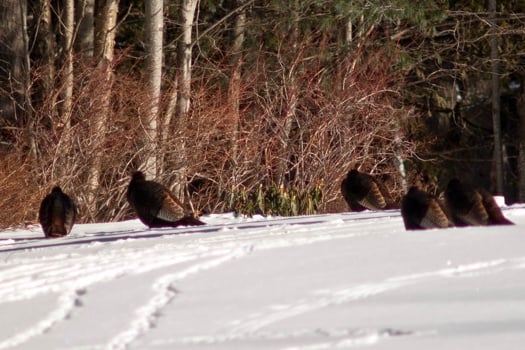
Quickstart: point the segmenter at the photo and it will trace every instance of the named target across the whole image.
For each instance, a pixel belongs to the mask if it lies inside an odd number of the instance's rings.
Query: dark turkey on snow
[[[341,191],[346,202],[352,211],[362,211],[366,209],[373,210],[381,210],[394,208],[392,198],[384,185],[378,178],[366,173],[360,172],[356,169],[352,169],[347,174],[347,175],[341,184]]]
[[[492,195],[487,191],[483,189],[476,189],[471,185],[456,178],[452,178],[448,184],[445,193],[445,199],[447,207],[456,226],[472,226],[495,225],[512,225],[513,223],[504,216],[500,208],[495,201]]]
[[[49,194],[42,200],[39,211],[39,221],[46,237],[49,238],[54,238],[68,235],[71,231],[76,218],[76,207],[72,199],[59,188],[61,187],[55,186]]]
[[[412,186],[402,199],[401,206],[401,212],[405,227],[408,230],[418,230],[436,228],[445,228],[453,225],[444,207],[436,197],[422,190],[416,186]]]
[[[159,183],[152,181],[146,181],[144,173],[137,171],[133,173],[127,192],[127,200],[136,213],[139,219],[146,225],[151,228],[168,227],[175,227],[185,225],[191,226],[200,225],[204,225],[205,223],[197,219],[194,214],[187,210],[180,200],[173,195],[166,187]]]

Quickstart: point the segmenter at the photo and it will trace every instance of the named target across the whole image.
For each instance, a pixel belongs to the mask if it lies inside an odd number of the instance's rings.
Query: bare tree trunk
[[[519,129],[519,153],[518,158],[519,180],[519,198],[520,202],[525,202],[525,90],[522,89],[521,95],[518,101]],[[525,81],[525,72],[521,72],[521,78],[522,76],[521,82]]]
[[[36,123],[34,117],[31,95],[32,94],[31,87],[31,63],[29,49],[29,41],[27,23],[27,1],[25,0],[18,3],[20,14],[19,19],[21,24],[23,43],[23,77],[22,81],[23,91],[23,108],[25,116],[25,122],[26,144],[29,150],[30,155],[34,164],[38,161],[38,150],[36,140]]]
[[[0,20],[2,24],[2,29],[0,33],[0,86],[2,93],[0,93],[0,111],[3,122],[14,126],[22,113],[23,99],[23,87],[20,83],[24,81],[24,58],[25,54],[24,43],[23,23],[21,22],[20,3],[16,0],[9,0],[0,2]]]
[[[103,77],[101,84],[101,91],[98,101],[94,101],[94,105],[98,105],[97,110],[93,113],[90,126],[92,158],[88,173],[87,185],[88,187],[87,206],[89,211],[89,215],[92,220],[96,220],[96,200],[100,182],[100,177],[102,170],[102,166],[103,146],[107,129],[108,117],[111,112],[110,105],[110,100],[113,81],[113,67],[114,49],[118,7],[119,0],[97,0],[95,3],[95,38],[94,55],[98,62],[97,67],[100,74],[95,74],[95,78]]]
[[[198,1],[196,0],[183,0],[182,3],[183,3],[180,16],[180,22],[182,33],[178,47],[178,77],[177,77],[179,92],[176,114],[178,121],[178,126],[182,129],[186,127],[186,118],[189,111],[190,104],[191,84],[192,59],[191,55],[192,51],[192,29],[193,21]]]
[[[0,111],[2,120],[2,124],[12,126],[17,125],[23,112],[24,88],[23,84],[20,83],[24,81],[24,57],[25,55],[23,25],[21,21],[20,5],[18,0],[8,0],[0,2],[0,21],[2,24],[2,29],[0,32],[0,90]]]
[[[352,19],[349,15],[345,20],[346,23],[345,24],[344,39],[346,44],[348,45],[349,44],[353,41],[353,29],[352,24],[353,26]]]
[[[61,105],[61,115],[59,123],[62,128],[62,138],[66,147],[69,145],[70,135],[71,120],[73,101],[74,72],[73,69],[73,47],[72,47],[75,28],[74,19],[74,0],[66,0],[64,6],[61,23],[62,25],[61,31],[63,34],[62,41],[63,59]]]
[[[233,33],[233,41],[231,49],[231,65],[232,69],[229,82],[228,99],[230,112],[230,116],[232,123],[232,133],[231,146],[232,154],[231,156],[235,166],[237,162],[238,150],[238,138],[240,118],[240,101],[242,54],[242,49],[244,41],[244,37],[246,28],[246,9],[244,6],[247,0],[237,0],[235,5],[239,8],[243,8],[238,13],[235,18]]]
[[[168,145],[168,136],[172,134],[172,121],[174,117],[177,104],[178,94],[178,89],[176,76],[173,81],[173,85],[169,94],[169,99],[167,108],[164,117],[160,116],[159,121],[161,125],[158,136],[160,140],[159,157],[163,158],[160,162],[163,170],[165,166],[164,164],[166,159],[166,152]]]
[[[60,27],[59,31],[62,35],[59,42],[62,48],[60,79],[60,93],[59,114],[57,118],[51,118],[54,125],[60,132],[60,140],[57,147],[61,151],[56,153],[56,160],[60,166],[54,167],[53,178],[61,178],[66,175],[62,172],[67,168],[66,164],[71,146],[72,142],[71,131],[71,121],[73,106],[74,72],[73,57],[73,45],[75,26],[74,12],[75,12],[74,0],[64,0],[63,7],[59,23]]]
[[[95,0],[95,32],[94,55],[98,62],[98,66],[107,70],[107,63],[112,63],[114,56],[114,50],[116,29],[118,9],[119,0]]]
[[[296,116],[296,112],[298,103],[298,90],[296,74],[297,68],[300,60],[298,47],[299,31],[299,0],[294,0],[291,11],[291,25],[292,27],[289,39],[292,48],[290,55],[292,59],[286,66],[283,72],[284,94],[286,108],[284,112],[283,120],[279,126],[280,142],[280,148],[278,155],[277,164],[273,178],[274,182],[280,184],[285,184],[286,176],[290,169],[290,152],[292,144],[291,135],[294,120]]]
[[[492,35],[491,38],[491,54],[492,88],[492,112],[493,122],[494,144],[494,153],[496,169],[496,192],[499,194],[503,194],[503,187],[504,179],[503,166],[502,143],[500,113],[500,91],[499,82],[498,41],[497,30],[495,21],[496,11],[496,0],[490,0],[489,5]]]
[[[170,98],[169,106],[167,111],[165,124],[171,125],[174,118],[175,135],[179,136],[177,139],[176,150],[177,158],[174,162],[179,166],[174,171],[177,179],[176,184],[173,190],[180,198],[184,198],[184,183],[187,170],[186,149],[186,145],[182,136],[187,128],[187,117],[190,105],[191,83],[191,73],[192,61],[191,57],[192,49],[192,28],[198,0],[182,0],[179,17],[180,33],[177,50],[177,65],[175,83],[175,87]]]
[[[37,161],[37,151],[35,137],[35,123],[33,119],[30,85],[30,69],[29,46],[27,30],[27,0],[5,0],[0,2],[0,22],[2,26],[0,30],[0,126],[18,127],[24,131],[24,140],[33,161]]]
[[[94,43],[94,12],[95,0],[76,0],[75,11],[75,17],[77,25],[77,32],[74,45],[75,45],[75,51],[79,53],[84,57],[93,57]]]
[[[142,124],[144,128],[144,143],[145,149],[144,170],[148,177],[154,177],[160,175],[161,169],[158,158],[157,147],[160,142],[157,125],[159,114],[159,106],[161,89],[162,73],[163,49],[163,0],[152,0],[145,2],[146,34],[146,68],[148,83],[149,101],[150,103]]]
[[[37,75],[34,80],[34,88],[33,103],[40,109],[45,108],[45,114],[47,118],[45,125],[54,127],[57,114],[56,103],[57,97],[55,93],[55,77],[56,73],[55,64],[55,36],[52,26],[52,17],[51,0],[39,0],[39,6],[35,13],[35,18],[38,18],[36,36],[35,41],[39,44],[34,46],[34,53],[41,58],[34,65],[40,69],[41,74]],[[35,124],[39,122],[34,119],[33,126],[29,128],[34,131],[34,147],[38,157],[38,152],[36,140],[37,136]]]
[[[40,21],[38,26],[37,39],[40,44],[40,53],[42,58],[40,62],[40,67],[42,71],[42,76],[40,77],[39,90],[41,90],[42,100],[53,95],[55,75],[55,63],[54,59],[55,49],[55,42],[52,24],[52,14],[50,0],[40,0],[39,14],[38,13]],[[49,101],[51,109],[55,105],[54,101]],[[50,116],[54,116],[55,114],[53,110],[49,110]]]

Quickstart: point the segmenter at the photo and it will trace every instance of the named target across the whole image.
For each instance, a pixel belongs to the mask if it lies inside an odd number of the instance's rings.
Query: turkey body
[[[175,227],[183,225],[193,226],[196,225],[202,225],[206,224],[196,218],[186,210],[183,204],[163,185],[154,181],[147,181],[143,173],[138,171],[133,173],[127,192],[127,200],[136,213],[139,219],[146,225],[151,228],[168,227]]]
[[[347,175],[341,184],[341,191],[346,202],[351,210],[351,211],[376,210],[381,210],[394,208],[391,197],[383,183],[371,175],[366,173],[360,172],[356,169],[352,169],[347,174]]]
[[[473,226],[496,225],[512,225],[513,223],[504,216],[500,208],[495,201],[492,195],[487,191],[483,189],[477,189],[466,183],[454,178],[449,181],[445,193],[446,204],[454,222],[458,226]]]
[[[452,226],[452,224],[445,209],[437,198],[413,185],[403,198],[401,205],[401,212],[405,227],[408,230],[418,230],[436,228],[444,228]]]
[[[46,237],[49,238],[53,238],[65,236],[70,233],[76,218],[76,208],[74,203],[70,197],[62,191],[60,187],[56,186],[52,190],[42,201],[39,210],[39,221]]]

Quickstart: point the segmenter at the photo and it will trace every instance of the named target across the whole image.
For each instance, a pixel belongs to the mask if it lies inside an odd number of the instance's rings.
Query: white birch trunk
[[[94,54],[98,61],[97,67],[103,80],[101,84],[103,88],[99,96],[99,100],[94,102],[101,107],[92,116],[90,127],[91,139],[92,160],[88,172],[87,186],[88,186],[87,206],[89,213],[90,219],[96,220],[96,200],[100,182],[100,176],[102,168],[103,145],[105,138],[110,110],[110,100],[113,81],[113,68],[112,66],[114,55],[115,33],[116,29],[118,6],[119,0],[107,0],[97,3],[95,25],[95,41]]]
[[[232,69],[230,77],[228,96],[230,112],[230,116],[232,124],[232,133],[231,148],[232,152],[231,157],[235,166],[237,164],[238,150],[237,142],[238,138],[240,119],[240,96],[241,82],[242,50],[246,26],[246,10],[244,6],[247,0],[237,0],[236,4],[238,8],[242,8],[236,16],[235,19],[233,34],[233,41],[231,49],[231,65]]]
[[[40,10],[39,17],[40,19],[37,36],[37,40],[43,43],[42,60],[43,63],[42,68],[43,69],[42,86],[44,96],[50,96],[54,87],[53,83],[55,79],[54,55],[55,53],[54,35],[52,27],[52,16],[50,0],[40,0]],[[52,111],[50,115],[55,115]]]
[[[177,157],[175,160],[179,167],[174,170],[176,174],[177,182],[173,190],[180,198],[184,198],[184,183],[187,170],[186,145],[183,136],[187,127],[187,116],[190,108],[192,53],[192,29],[198,0],[182,0],[182,4],[179,19],[180,30],[181,35],[178,43],[177,54],[176,85],[177,89],[173,91],[177,96],[172,96],[171,100],[176,102],[170,104],[175,107],[174,124],[176,132],[174,133],[179,137],[175,146]]]
[[[69,144],[70,134],[70,125],[73,102],[74,73],[73,68],[73,51],[72,47],[74,32],[74,0],[65,0],[64,9],[62,17],[62,33],[64,33],[62,40],[62,49],[64,54],[62,76],[62,88],[61,99],[62,97],[60,122],[62,129],[62,137],[67,146]]]
[[[158,132],[159,106],[160,99],[162,76],[163,46],[163,0],[152,0],[145,2],[146,32],[146,68],[148,84],[149,106],[143,118],[145,158],[143,167],[147,177],[153,178],[159,175],[161,171],[160,156],[156,149],[160,142]]]
[[[186,125],[185,120],[189,111],[190,103],[191,86],[192,48],[192,29],[196,7],[199,1],[195,0],[183,0],[181,9],[180,22],[182,32],[178,47],[178,83],[179,93],[176,113],[179,126],[184,128]]]

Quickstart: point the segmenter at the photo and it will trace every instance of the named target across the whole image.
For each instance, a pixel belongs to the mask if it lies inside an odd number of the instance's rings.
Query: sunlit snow
[[[207,226],[149,230],[137,220],[115,223],[75,225],[71,236],[46,241],[39,226],[0,231],[0,349],[269,349],[304,350],[361,348],[374,349],[522,349],[525,343],[525,206],[513,206],[503,211],[516,226],[475,227],[406,232],[399,211],[330,214],[285,218],[237,218],[230,214],[203,216]]]

